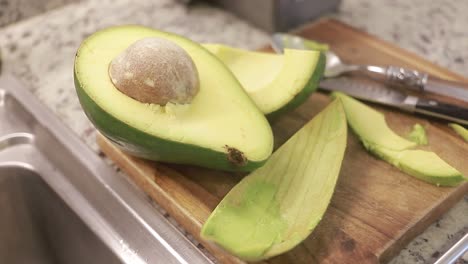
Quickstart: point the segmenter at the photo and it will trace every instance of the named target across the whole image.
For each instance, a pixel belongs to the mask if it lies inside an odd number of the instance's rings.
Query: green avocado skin
[[[83,89],[80,84],[74,69],[74,79],[76,91],[80,102],[84,111],[87,116],[103,135],[129,154],[143,158],[153,160],[164,162],[195,165],[203,167],[227,171],[251,171],[263,165],[266,160],[258,162],[248,161],[244,166],[236,166],[228,161],[227,153],[219,152],[198,146],[171,141],[159,138],[136,129],[122,122],[105,111],[94,102]]]
[[[306,101],[312,93],[316,90],[325,70],[326,61],[326,57],[324,52],[320,52],[320,53],[317,65],[306,86],[288,103],[279,109],[268,114],[266,116],[269,120],[273,120],[282,114],[292,110],[296,108]]]

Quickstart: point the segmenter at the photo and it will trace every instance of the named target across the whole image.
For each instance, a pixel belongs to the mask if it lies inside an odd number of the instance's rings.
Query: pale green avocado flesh
[[[303,38],[302,40],[303,46],[307,49],[312,50],[316,50],[325,52],[329,50],[329,46],[327,44],[318,42],[313,40]],[[283,47],[294,46],[298,45],[296,44],[298,43],[292,43],[290,42],[295,42],[294,38],[290,36],[284,35],[286,36],[282,37],[282,42]]]
[[[323,53],[319,51],[285,49],[284,54],[277,54],[244,50],[218,44],[205,44],[203,45],[215,55],[231,70],[258,107],[265,114],[269,116],[274,116],[296,107],[304,102],[312,92],[316,90],[319,81],[323,74],[325,66],[325,57]]]
[[[352,98],[341,93],[336,92],[331,95],[342,100],[347,120],[352,129],[358,136],[367,150],[398,168],[406,173],[424,181],[440,186],[455,186],[467,179],[457,170],[443,160],[434,152],[410,149],[417,145],[417,143],[409,141],[399,136],[390,129],[386,123],[383,114],[380,113],[360,102]]]
[[[154,160],[177,163],[197,165],[217,169],[250,171],[262,165],[271,154],[273,147],[273,135],[267,120],[245,92],[235,77],[224,64],[199,44],[177,35],[139,26],[121,26],[109,28],[95,33],[82,43],[76,55],[74,73],[76,90],[85,113],[100,131],[123,149],[134,155]],[[110,61],[136,41],[148,37],[158,37],[174,42],[189,54],[197,69],[200,85],[199,91],[189,104],[177,104],[169,103],[165,106],[154,104],[142,103],[127,96],[116,89],[109,77],[108,70]]]
[[[265,165],[247,176],[227,194],[210,216],[204,225],[201,232],[202,238],[215,242],[226,250],[242,259],[249,261],[256,261],[276,256],[293,248],[306,238],[316,226],[321,219],[332,197],[342,162],[346,145],[347,129],[345,115],[339,99],[333,102],[300,130],[273,154]]]
[[[468,129],[465,128],[460,125],[454,123],[450,123],[449,126],[459,135],[466,141],[468,142]]]
[[[433,152],[420,150],[412,150],[394,151],[384,148],[380,148],[378,153],[375,153],[380,157],[400,169],[404,172],[417,178],[438,186],[455,186],[466,180],[460,172],[448,164]]]
[[[315,50],[325,52],[329,50],[329,46],[326,44],[318,42],[312,40],[304,39],[304,45],[307,49],[311,50]],[[285,42],[285,46],[289,46],[286,44]]]
[[[418,124],[415,124],[413,127],[412,131],[409,133],[408,138],[409,140],[418,144],[419,145],[426,145],[428,144],[428,140],[427,135],[425,129],[422,125]]]
[[[393,150],[404,150],[418,145],[399,136],[388,127],[383,114],[374,110],[362,103],[341,93],[332,93],[333,96],[341,98],[346,114],[347,121],[351,127],[360,138],[367,149],[372,151],[376,148],[383,147]]]

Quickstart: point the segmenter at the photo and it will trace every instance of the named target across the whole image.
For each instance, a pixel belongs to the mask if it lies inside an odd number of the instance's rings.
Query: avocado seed
[[[168,102],[179,104],[183,104],[190,103],[199,90],[199,85],[198,72],[193,61],[186,51],[171,41],[160,38],[152,37],[139,40],[134,43],[112,60],[109,66],[109,75],[114,86],[120,91],[126,95],[143,103],[153,103],[165,106]]]

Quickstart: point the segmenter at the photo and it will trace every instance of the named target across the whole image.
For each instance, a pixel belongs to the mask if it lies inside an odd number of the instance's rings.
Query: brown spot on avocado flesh
[[[247,161],[246,157],[245,157],[244,153],[235,148],[225,145],[225,147],[227,151],[227,157],[230,163],[236,166],[242,166],[246,165]]]

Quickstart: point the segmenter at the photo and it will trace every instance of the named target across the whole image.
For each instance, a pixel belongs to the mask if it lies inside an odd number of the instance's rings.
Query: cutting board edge
[[[452,209],[454,204],[462,200],[464,196],[468,193],[468,181],[456,187],[446,187],[448,188],[452,188],[452,191],[444,197],[439,199],[439,201],[436,205],[425,212],[424,217],[414,224],[400,231],[395,240],[389,241],[378,255],[380,261],[384,263],[389,261],[399,253],[402,249],[397,245],[406,245],[423,232],[445,213]],[[435,211],[438,213],[431,213]]]

